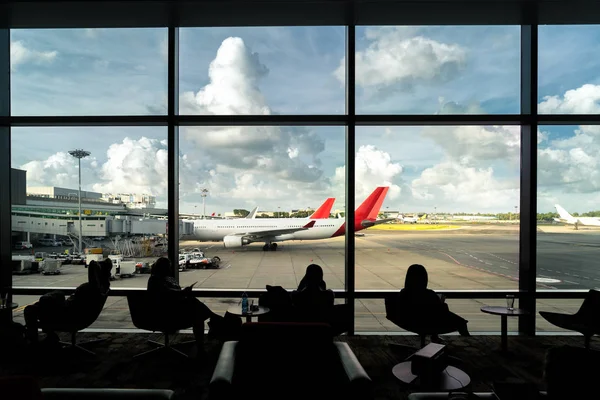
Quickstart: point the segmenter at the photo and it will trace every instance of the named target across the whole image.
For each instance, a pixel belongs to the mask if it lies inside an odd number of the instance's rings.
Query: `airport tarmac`
[[[366,230],[364,236],[356,237],[356,290],[399,289],[403,287],[406,270],[410,264],[419,263],[427,267],[429,274],[429,286],[433,289],[465,289],[476,290],[499,289],[516,289],[518,282],[518,226],[479,225],[462,227],[451,231],[390,231]],[[181,248],[199,247],[210,257],[217,256],[221,257],[221,269],[189,270],[180,273],[181,285],[185,286],[197,281],[196,288],[227,289],[252,288],[264,289],[266,285],[279,285],[291,289],[296,288],[308,264],[315,263],[323,267],[328,288],[343,289],[344,275],[344,237],[314,241],[294,241],[281,243],[276,252],[262,252],[262,244],[257,243],[238,249],[225,249],[221,243],[190,241],[181,241]],[[575,230],[567,227],[550,226],[538,230],[538,275],[541,279],[538,289],[587,289],[600,287],[600,271],[595,267],[600,251],[598,230]],[[498,332],[500,324],[499,317],[481,313],[480,308],[485,305],[504,305],[505,300],[448,299],[450,309],[469,320],[469,329],[474,332]],[[78,265],[64,265],[60,275],[17,275],[13,277],[14,286],[76,287],[87,279],[87,269]],[[356,300],[356,330],[365,332],[402,331],[386,319],[383,300]],[[99,319],[92,327],[99,329],[133,328],[125,298],[111,297]],[[575,313],[582,300],[538,300],[538,310]],[[148,274],[114,280],[111,284],[112,288],[146,287]],[[211,309],[222,315],[231,304],[237,303],[240,299],[204,299]],[[35,296],[15,296],[15,301],[21,305],[15,312],[15,320],[22,322],[23,307],[37,300]],[[538,317],[538,330],[558,330]],[[517,320],[509,318],[509,329],[516,329]]]

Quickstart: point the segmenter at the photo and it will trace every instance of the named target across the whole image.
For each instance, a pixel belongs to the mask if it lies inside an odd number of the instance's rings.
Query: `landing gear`
[[[263,246],[263,251],[276,251],[278,245],[276,244],[278,243],[268,243]]]

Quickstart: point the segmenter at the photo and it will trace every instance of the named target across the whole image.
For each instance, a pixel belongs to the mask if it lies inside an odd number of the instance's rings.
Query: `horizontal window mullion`
[[[143,115],[141,116],[14,116],[10,117],[9,122],[13,127],[70,126],[166,126],[168,123],[168,115],[161,116]]]
[[[538,114],[538,124],[555,125],[600,125],[600,114],[566,114],[562,115],[552,114]]]
[[[356,115],[356,124],[366,126],[380,125],[385,126],[393,125],[406,126],[420,126],[443,125],[514,125],[529,124],[531,117],[527,115],[453,115],[425,115]]]

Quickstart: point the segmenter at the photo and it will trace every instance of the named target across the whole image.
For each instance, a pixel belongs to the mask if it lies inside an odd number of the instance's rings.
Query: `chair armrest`
[[[74,388],[43,388],[41,390],[44,400],[74,400],[78,399],[117,400],[143,399],[152,400],[168,400],[174,398],[174,392],[170,390],[152,389],[88,389]]]
[[[346,342],[334,342],[334,345],[338,354],[345,373],[349,381],[349,389],[347,398],[355,399],[369,399],[373,398],[372,381]]]
[[[231,398],[232,388],[232,382],[234,373],[235,365],[236,347],[239,341],[228,341],[223,343],[223,345],[209,385],[209,397],[211,400],[216,399],[227,399]]]

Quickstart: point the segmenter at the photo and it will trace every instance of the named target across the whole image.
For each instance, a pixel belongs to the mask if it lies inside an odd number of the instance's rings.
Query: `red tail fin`
[[[328,219],[330,216],[331,210],[333,205],[335,201],[335,198],[328,198],[312,215],[307,218],[312,219]]]
[[[370,212],[367,216],[367,219],[377,219],[379,212],[384,201],[387,193],[389,189],[389,187],[383,187],[383,190],[380,195],[377,201],[374,205]]]
[[[383,201],[383,194],[387,193],[388,187],[377,187],[363,202],[355,211],[355,218],[358,222],[368,218],[372,213],[375,209],[375,216],[379,210],[376,206],[378,205],[380,207]]]

